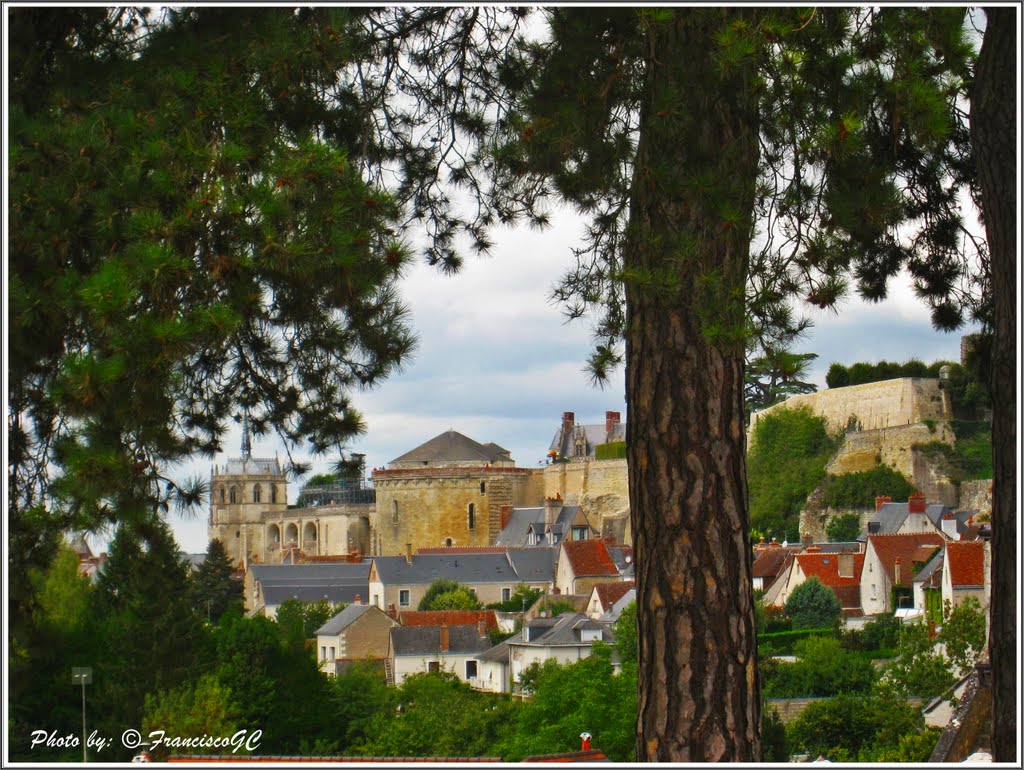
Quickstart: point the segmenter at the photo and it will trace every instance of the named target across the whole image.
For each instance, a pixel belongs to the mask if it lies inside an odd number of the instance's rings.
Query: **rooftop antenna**
[[[243,430],[241,448],[243,462],[248,462],[251,455],[251,448],[249,431],[248,415],[246,411],[243,416]]]

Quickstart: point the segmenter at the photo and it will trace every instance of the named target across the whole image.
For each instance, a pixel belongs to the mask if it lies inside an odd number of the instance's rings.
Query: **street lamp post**
[[[81,688],[82,730],[82,745],[83,763],[87,763],[87,745],[86,722],[85,689],[85,685],[92,683],[92,667],[72,667],[72,684],[80,684]]]

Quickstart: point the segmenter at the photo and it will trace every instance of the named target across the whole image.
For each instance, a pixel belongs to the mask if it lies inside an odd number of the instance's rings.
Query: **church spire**
[[[243,430],[241,448],[243,462],[248,462],[251,455],[251,448],[249,430],[248,414],[246,411],[243,416]]]

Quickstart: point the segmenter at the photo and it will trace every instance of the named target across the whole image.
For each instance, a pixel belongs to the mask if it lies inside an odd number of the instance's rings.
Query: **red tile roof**
[[[487,629],[497,628],[498,624],[494,610],[442,610],[440,611],[402,611],[399,615],[399,622],[404,626],[439,626],[476,625],[482,618]]]
[[[984,586],[984,541],[960,542],[949,542],[946,547],[945,565],[950,571],[951,584],[955,587],[964,586]]]
[[[573,573],[576,577],[587,576],[618,576],[618,571],[608,552],[607,548],[603,540],[593,539],[575,541],[569,540],[563,541],[562,546],[571,566]]]
[[[904,587],[911,587],[915,571],[915,563],[921,566],[928,562],[936,550],[946,542],[944,537],[937,532],[927,533],[889,534],[869,535],[867,548],[873,548],[890,581]],[[895,581],[895,565],[898,558],[901,567],[899,581]]]
[[[771,578],[776,578],[785,568],[794,555],[800,551],[799,547],[793,548],[771,547],[761,551],[754,561],[752,568],[752,577]]]
[[[635,587],[635,580],[626,581],[603,583],[596,585],[595,588],[602,606],[605,610],[609,609],[613,604],[624,596],[627,592]]]
[[[807,578],[816,577],[823,584],[831,588],[850,586],[859,586],[864,560],[864,553],[850,554],[853,560],[853,566],[852,577],[839,577],[839,553],[808,552],[806,551],[796,556],[797,563],[801,571]],[[859,596],[856,604],[859,605]]]

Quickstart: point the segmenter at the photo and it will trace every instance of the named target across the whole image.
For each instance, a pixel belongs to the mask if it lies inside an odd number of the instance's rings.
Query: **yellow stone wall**
[[[949,396],[939,388],[939,380],[934,378],[901,378],[896,379],[820,391],[816,393],[798,395],[752,415],[751,427],[763,416],[781,408],[793,408],[806,405],[816,414],[825,417],[831,431],[844,430],[851,416],[855,417],[864,431],[918,423],[928,420],[941,421],[953,419]]]

